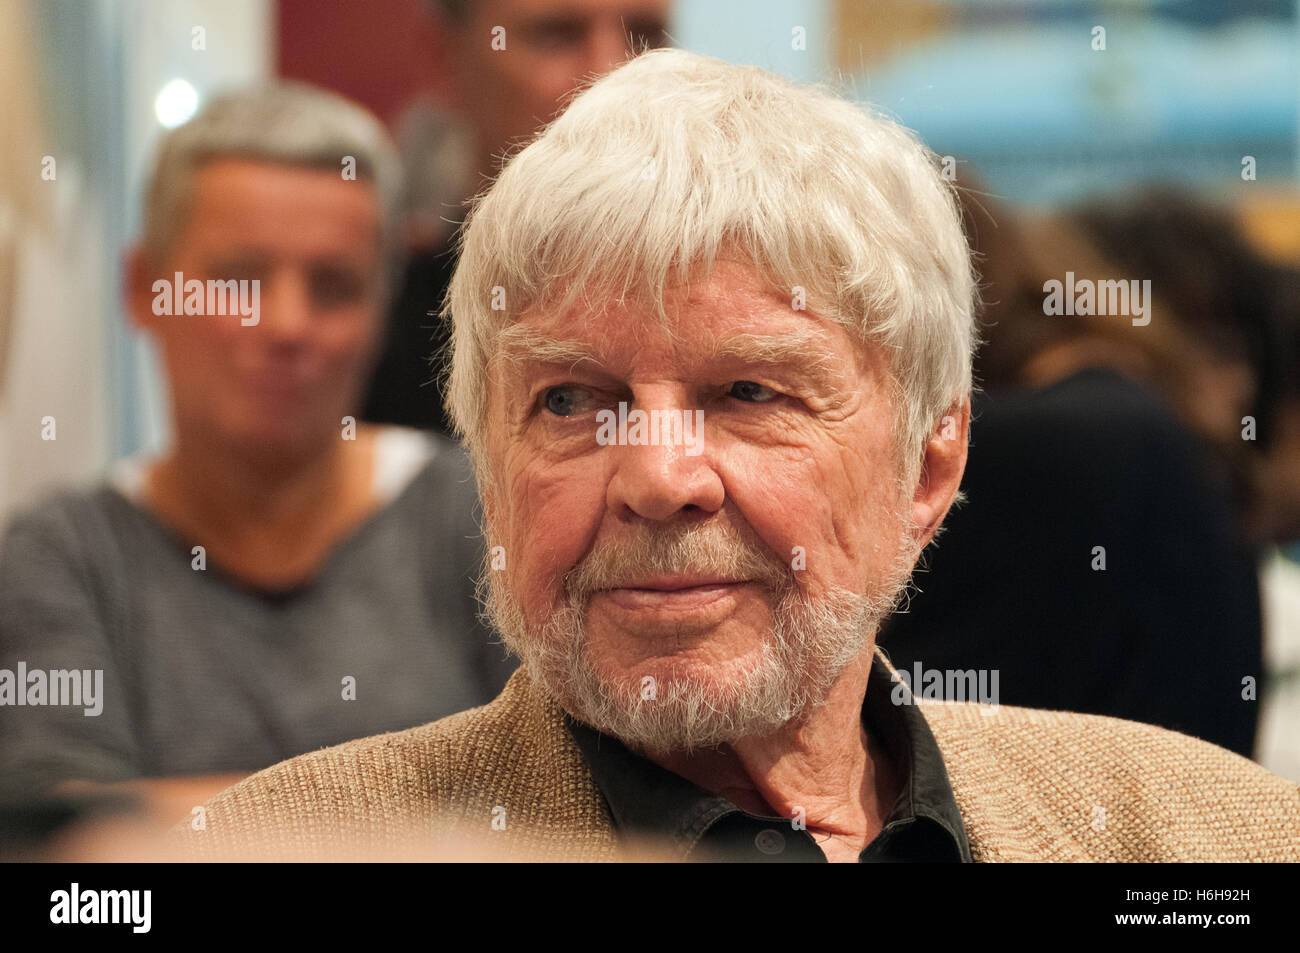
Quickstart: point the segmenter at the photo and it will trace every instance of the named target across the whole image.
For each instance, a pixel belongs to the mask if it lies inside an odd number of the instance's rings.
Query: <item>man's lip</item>
[[[715,624],[734,608],[746,582],[739,582],[692,579],[669,580],[656,579],[652,580],[638,580],[639,585],[614,587],[596,594],[622,611],[635,613],[644,620],[661,616],[673,618],[678,626],[685,616]]]
[[[666,575],[637,580],[606,587],[607,590],[622,589],[665,591],[676,591],[690,589],[719,587],[744,584],[750,580],[727,579],[712,577],[697,577],[674,575]]]

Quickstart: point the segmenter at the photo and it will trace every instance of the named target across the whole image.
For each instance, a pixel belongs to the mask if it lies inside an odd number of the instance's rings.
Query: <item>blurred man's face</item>
[[[496,481],[485,493],[490,542],[505,559],[488,574],[494,620],[515,649],[569,711],[600,729],[653,750],[716,744],[775,729],[822,700],[846,663],[861,653],[910,572],[920,542],[912,526],[911,498],[891,449],[894,415],[883,354],[860,345],[845,329],[798,309],[766,289],[750,266],[720,261],[709,281],[669,295],[672,338],[636,307],[611,306],[601,314],[525,310],[515,327],[586,350],[593,361],[533,359],[521,350],[494,367],[486,457]],[[658,446],[601,426],[603,410],[618,415],[620,402],[630,411],[702,413],[694,446],[661,434]]]
[[[465,116],[475,125],[483,154],[497,153],[512,142],[528,136],[559,112],[564,97],[586,77],[602,75],[624,62],[631,52],[665,45],[670,0],[477,0],[451,48],[457,63],[457,77]],[[504,27],[505,50],[493,50],[493,29]]]
[[[136,314],[157,338],[165,362],[179,428],[251,450],[304,451],[340,436],[342,417],[355,411],[378,335],[382,289],[379,200],[373,186],[361,180],[344,180],[340,174],[240,159],[210,162],[197,175],[186,221],[165,262],[145,267],[149,280],[182,278],[260,281],[257,323],[248,325],[240,315],[155,315],[151,286],[137,287],[134,301]]]

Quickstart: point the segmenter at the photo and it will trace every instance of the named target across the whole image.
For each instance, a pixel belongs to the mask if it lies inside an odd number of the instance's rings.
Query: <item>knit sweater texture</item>
[[[204,806],[202,824],[186,823],[173,832],[186,856],[196,859],[444,859],[615,860],[629,857],[582,756],[563,724],[561,707],[521,669],[493,702],[419,727],[357,740],[283,761],[225,790]],[[917,700],[940,747],[975,861],[1300,861],[1300,788],[1236,754],[1200,740],[1145,724],[1093,715]]]

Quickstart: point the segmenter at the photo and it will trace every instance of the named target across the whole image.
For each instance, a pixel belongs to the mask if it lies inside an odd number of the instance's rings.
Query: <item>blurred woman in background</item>
[[[378,344],[388,284],[389,229],[400,186],[395,157],[378,120],[346,99],[289,83],[220,97],[164,140],[147,190],[143,241],[130,257],[125,289],[132,318],[157,344],[169,385],[174,437],[160,458],[122,461],[107,482],[88,491],[62,492],[14,521],[0,546],[0,670],[88,673],[96,714],[27,695],[25,706],[0,708],[0,775],[20,797],[70,783],[149,779],[133,788],[157,800],[170,821],[234,779],[290,756],[356,737],[416,725],[488,701],[502,687],[511,667],[478,622],[474,588],[482,557],[470,469],[460,449],[446,439],[398,427],[358,427],[354,418]]]

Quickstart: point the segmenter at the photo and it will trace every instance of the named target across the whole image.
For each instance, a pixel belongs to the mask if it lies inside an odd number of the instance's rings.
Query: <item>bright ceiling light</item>
[[[164,85],[155,98],[155,111],[158,121],[165,127],[170,129],[180,125],[192,117],[197,109],[199,96],[197,92],[190,83],[182,79],[173,79]]]

